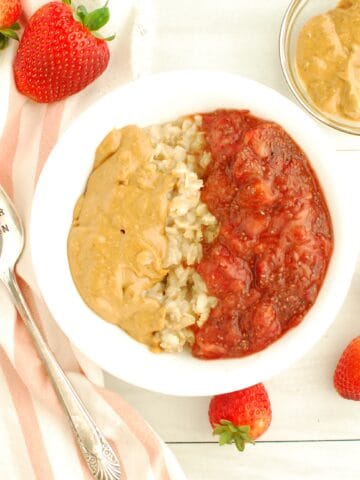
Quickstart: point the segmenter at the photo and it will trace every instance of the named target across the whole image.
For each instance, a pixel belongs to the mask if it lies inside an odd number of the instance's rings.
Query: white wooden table
[[[106,380],[107,386],[118,392],[142,414],[174,451],[190,480],[249,479],[301,480],[306,476],[307,480],[355,480],[360,477],[360,402],[346,401],[338,396],[332,386],[333,371],[340,353],[349,340],[360,333],[360,262],[358,262],[348,297],[336,320],[326,334],[307,355],[286,371],[266,383],[272,403],[273,419],[270,429],[254,446],[248,446],[246,452],[240,455],[231,447],[218,447],[211,434],[207,419],[208,398],[178,398],[151,393],[128,385],[108,376]],[[278,35],[281,19],[289,0],[155,0],[157,27],[153,71],[189,68],[219,69],[249,76],[276,89],[285,95],[292,97],[283,79],[278,58]],[[342,163],[354,188],[354,222],[359,222],[360,189],[356,189],[356,178],[360,178],[360,138],[337,133],[326,129],[338,152],[338,161]]]

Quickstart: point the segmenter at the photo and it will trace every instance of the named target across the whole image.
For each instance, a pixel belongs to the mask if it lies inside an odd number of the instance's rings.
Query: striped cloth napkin
[[[28,100],[17,92],[12,79],[11,63],[16,50],[15,43],[0,56],[0,183],[12,198],[28,232],[32,198],[38,177],[52,147],[62,133],[76,116],[99,97],[125,82],[145,73],[149,67],[151,55],[152,9],[151,0],[111,0],[109,5],[112,13],[110,28],[118,37],[110,44],[111,58],[107,71],[95,82],[83,91],[65,101],[49,105],[41,105]],[[15,480],[75,480],[92,478],[78,452],[72,433],[42,364],[19,317],[16,313],[4,289],[0,288],[1,325],[0,336],[0,478]],[[18,266],[19,283],[30,308],[48,343],[95,420],[118,453],[123,471],[122,480],[184,480],[185,477],[171,452],[144,420],[119,396],[104,389],[102,371],[78,353],[55,324],[41,298],[32,269],[28,244]],[[24,13],[21,24],[47,0],[23,0]],[[87,0],[86,6],[98,6],[104,1]]]

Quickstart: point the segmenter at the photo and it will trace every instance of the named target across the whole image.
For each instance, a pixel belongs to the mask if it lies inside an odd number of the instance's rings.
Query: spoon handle
[[[34,321],[16,280],[13,270],[9,270],[1,277],[12,297],[14,304],[23,320],[46,367],[50,378],[60,401],[69,419],[82,454],[94,478],[98,480],[120,480],[122,476],[119,462],[113,450],[94,422],[53,354],[47,345],[35,322]]]

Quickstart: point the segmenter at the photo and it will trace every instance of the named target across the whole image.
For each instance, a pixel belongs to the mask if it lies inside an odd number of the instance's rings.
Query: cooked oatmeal
[[[162,173],[171,174],[175,176],[175,185],[170,194],[170,201],[165,230],[168,243],[164,265],[169,271],[163,281],[158,283],[146,294],[159,301],[165,308],[165,327],[157,334],[161,348],[167,351],[181,351],[186,342],[193,343],[193,331],[187,327],[196,324],[200,327],[209,316],[210,309],[216,305],[216,298],[208,295],[205,283],[192,266],[202,258],[202,241],[205,234],[209,242],[217,233],[217,221],[200,198],[200,192],[203,182],[198,175],[203,172],[211,159],[210,154],[204,150],[204,134],[198,130],[201,125],[201,115],[194,118],[180,119],[171,123],[153,126],[147,129],[154,148],[154,162]]]

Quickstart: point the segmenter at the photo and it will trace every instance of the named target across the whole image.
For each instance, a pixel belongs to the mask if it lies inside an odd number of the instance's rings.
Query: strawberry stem
[[[246,443],[255,443],[253,439],[250,434],[250,425],[236,426],[231,422],[227,420],[221,420],[219,424],[214,425],[213,435],[219,435],[219,442],[220,446],[234,443],[239,451],[244,451]]]

